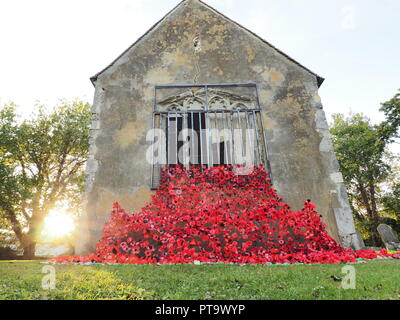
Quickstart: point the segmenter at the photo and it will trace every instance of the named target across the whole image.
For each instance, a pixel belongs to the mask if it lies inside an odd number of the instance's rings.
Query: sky
[[[328,118],[334,113],[362,112],[376,122],[383,120],[383,114],[379,112],[380,103],[389,100],[400,87],[400,0],[333,0],[205,0],[208,4],[254,32],[299,62],[326,79],[319,92]],[[26,117],[33,111],[36,101],[52,106],[61,98],[70,99],[79,98],[92,103],[94,90],[89,78],[105,67],[176,5],[178,0],[0,0],[0,104],[12,101],[20,105],[20,113]]]

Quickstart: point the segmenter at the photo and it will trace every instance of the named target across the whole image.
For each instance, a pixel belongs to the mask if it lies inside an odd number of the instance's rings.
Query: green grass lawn
[[[343,265],[242,266],[226,265],[169,265],[161,266],[141,265],[89,266],[67,265],[55,265],[56,277],[56,290],[45,290],[41,288],[42,278],[47,275],[41,272],[44,265],[36,261],[0,261],[0,299],[175,299],[179,300],[200,299],[245,299],[352,299],[393,299],[400,300],[400,260],[375,260],[364,264],[356,264],[356,290],[345,290],[340,288],[341,282],[332,278],[342,278],[341,270]]]

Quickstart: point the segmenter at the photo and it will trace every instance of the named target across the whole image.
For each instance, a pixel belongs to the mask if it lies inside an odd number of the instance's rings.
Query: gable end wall
[[[111,210],[113,202],[118,201],[128,212],[140,210],[151,197],[150,184],[151,165],[146,162],[145,153],[147,149],[146,134],[151,127],[154,86],[162,84],[205,83],[237,83],[256,82],[259,86],[260,99],[274,180],[274,186],[282,197],[296,210],[300,210],[307,199],[311,199],[321,213],[331,235],[347,246],[357,246],[354,224],[345,189],[330,139],[326,119],[318,93],[317,77],[282,55],[252,34],[223,17],[197,0],[185,1],[124,54],[111,66],[97,77],[93,111],[94,116],[90,156],[87,167],[87,209],[82,221],[77,250],[81,254],[90,251],[101,235],[101,230]],[[193,41],[197,37],[200,41],[201,51],[195,50]]]

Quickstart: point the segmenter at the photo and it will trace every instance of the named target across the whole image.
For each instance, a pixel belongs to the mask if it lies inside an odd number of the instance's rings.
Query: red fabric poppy
[[[102,263],[148,263],[152,264],[205,262],[210,263],[218,262],[247,264],[284,263],[343,263],[356,262],[357,258],[372,259],[391,256],[385,251],[361,250],[357,252],[343,249],[337,242],[328,235],[326,228],[312,203],[306,202],[302,211],[294,211],[281,199],[270,185],[268,175],[263,167],[256,167],[250,175],[244,176],[236,175],[230,167],[222,167],[201,170],[197,168],[178,168],[163,171],[161,185],[150,204],[137,213],[128,214],[116,203],[113,208],[110,220],[105,225],[102,238],[97,245],[95,253],[82,257],[61,257],[54,260],[59,263],[97,262]]]

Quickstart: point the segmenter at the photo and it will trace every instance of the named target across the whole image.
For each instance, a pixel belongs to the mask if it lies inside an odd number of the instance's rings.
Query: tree
[[[38,106],[37,113],[27,120],[19,121],[16,112],[17,106],[13,104],[8,104],[0,108],[0,229],[12,230],[24,251],[24,258],[30,259],[34,257],[36,245],[45,216],[60,201],[74,202],[78,199],[83,187],[83,168],[88,155],[91,116],[90,105],[80,101],[66,102],[64,101],[51,112],[47,112],[44,106]]]
[[[382,214],[385,218],[382,222],[389,224],[398,232],[400,232],[400,161],[399,157],[394,157],[391,161],[391,165],[393,173],[389,176],[385,185],[385,189],[383,194],[380,200],[382,207]]]
[[[382,198],[383,213],[390,219],[392,219],[392,223],[394,228],[400,231],[400,222],[399,224],[400,216],[400,166],[398,160],[392,165],[395,174],[391,176],[389,183],[388,190]],[[380,110],[385,113],[386,120],[380,124],[379,129],[381,133],[382,139],[386,140],[390,143],[395,142],[400,137],[399,133],[400,121],[400,89],[389,101],[383,103]]]
[[[381,185],[392,171],[385,159],[387,140],[382,139],[381,131],[379,127],[371,124],[369,119],[360,114],[354,114],[347,118],[342,114],[335,114],[333,117],[333,124],[330,130],[333,136],[333,143],[348,192],[349,198],[355,217],[358,222],[365,223],[369,226],[373,244],[378,246],[381,242],[377,229],[380,222],[379,209],[379,201],[381,189]]]
[[[383,196],[381,200],[383,207],[383,209],[386,215],[396,220],[400,220],[400,183],[395,183],[392,187],[390,191]]]
[[[383,138],[389,140],[393,143],[393,138],[399,138],[398,130],[400,126],[400,88],[399,91],[393,98],[386,102],[382,104],[381,111],[383,111],[386,117],[386,121],[382,122],[380,126],[381,134]]]

